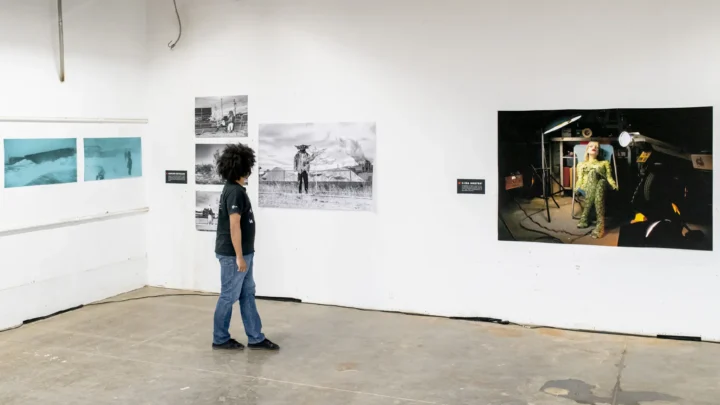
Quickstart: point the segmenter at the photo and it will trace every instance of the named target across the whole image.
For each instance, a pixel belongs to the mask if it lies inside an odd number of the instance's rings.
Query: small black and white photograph
[[[224,182],[217,172],[217,160],[227,144],[196,144],[195,178],[196,184],[207,185],[222,185]]]
[[[195,216],[196,228],[198,231],[217,232],[217,219],[220,201],[221,192],[209,191],[196,191],[196,201]]]
[[[237,96],[203,97],[195,97],[195,137],[200,138],[248,137],[248,95],[239,95]]]
[[[363,211],[373,211],[373,179],[376,149],[376,123],[299,123],[295,124],[270,124],[260,125],[258,158],[259,186],[259,207]]]

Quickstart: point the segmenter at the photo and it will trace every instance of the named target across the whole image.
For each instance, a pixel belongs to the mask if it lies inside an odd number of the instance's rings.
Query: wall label
[[[457,179],[457,194],[485,194],[485,179]]]
[[[166,184],[187,184],[187,171],[173,170],[166,170],[165,173],[166,179]]]

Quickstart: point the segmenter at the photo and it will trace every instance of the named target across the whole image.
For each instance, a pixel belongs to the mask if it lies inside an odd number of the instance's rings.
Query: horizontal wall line
[[[64,274],[55,275],[51,277],[33,279],[32,282],[25,282],[21,284],[11,285],[0,289],[0,293],[19,288],[25,287],[31,284],[39,284],[49,282],[53,282],[60,279],[69,278],[106,270],[111,267],[120,265],[124,263],[131,262],[147,261],[147,252],[143,256],[127,257],[129,258],[114,262],[94,267],[77,272]]]
[[[143,214],[149,212],[149,207],[143,207],[135,209],[123,211],[109,212],[91,216],[82,217],[39,225],[5,229],[0,229],[0,237],[27,233],[60,228],[74,226],[91,223],[98,222]]]
[[[148,124],[148,118],[94,118],[72,117],[6,117],[0,116],[0,122],[13,122],[36,123],[90,123],[113,124]]]

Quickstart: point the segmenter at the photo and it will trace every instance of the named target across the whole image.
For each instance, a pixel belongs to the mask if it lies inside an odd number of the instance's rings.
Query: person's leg
[[[221,292],[217,302],[214,318],[213,344],[220,345],[229,341],[230,337],[229,329],[233,304],[238,301],[240,295],[244,273],[238,272],[236,258],[229,256],[218,256],[221,269]]]
[[[605,179],[602,179],[597,182],[595,189],[595,207],[597,219],[597,223],[595,228],[592,233],[593,238],[601,238],[604,236],[605,226],[605,193],[607,182]]]
[[[595,176],[593,176],[594,170],[588,176],[586,185],[585,186],[586,197],[585,200],[585,206],[582,213],[580,220],[577,226],[579,228],[589,228],[589,218],[592,211],[595,200],[595,190],[597,182]]]
[[[307,171],[306,171],[304,172],[303,173],[303,179],[305,187],[305,191],[307,195],[308,192],[308,190],[309,184],[308,186],[309,180],[309,176]]]
[[[592,212],[593,206],[595,203],[595,188],[588,185],[587,189],[585,191],[585,207],[583,208],[583,212],[580,216],[580,220],[578,223],[578,228],[590,228],[590,215]]]
[[[253,254],[243,256],[247,264],[247,270],[245,274],[240,293],[239,300],[240,310],[246,334],[248,338],[248,343],[253,344],[260,343],[266,339],[262,332],[262,322],[256,306],[255,293],[256,287],[253,275]]]
[[[248,338],[248,348],[255,350],[265,350],[276,351],[280,349],[278,345],[266,338],[262,332],[262,322],[258,312],[255,300],[255,284],[253,275],[254,271],[254,253],[244,257],[248,268],[245,274],[240,296],[240,308],[246,334]]]
[[[298,190],[301,195],[302,191],[302,172],[300,173],[298,173]]]

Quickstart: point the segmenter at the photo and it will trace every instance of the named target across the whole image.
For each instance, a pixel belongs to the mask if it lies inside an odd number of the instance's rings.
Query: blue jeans
[[[242,319],[249,344],[260,343],[266,338],[261,331],[262,325],[255,301],[255,283],[253,277],[253,262],[254,254],[244,255],[247,266],[247,272],[239,272],[235,257],[216,255],[220,263],[221,271],[221,292],[215,309],[214,321],[213,344],[225,344],[230,338],[229,328],[232,314],[232,307],[238,300]]]

